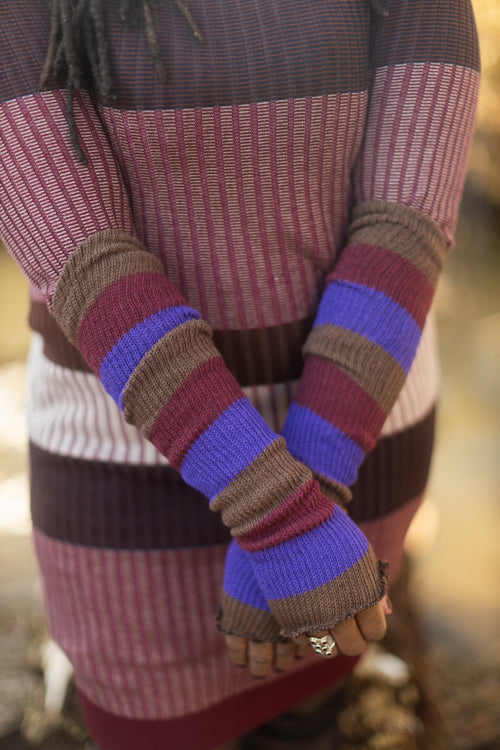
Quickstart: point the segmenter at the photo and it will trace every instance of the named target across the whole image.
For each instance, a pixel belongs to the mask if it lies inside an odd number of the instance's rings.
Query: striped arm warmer
[[[401,389],[414,358],[447,249],[443,234],[435,223],[408,207],[377,201],[358,206],[354,211],[349,239],[337,265],[329,276],[314,325],[304,347],[306,362],[298,390],[283,429],[290,451],[312,469],[327,494],[336,493],[337,483],[352,486],[365,455],[373,448],[384,423]]]
[[[448,248],[452,243],[473,129],[478,90],[477,36],[470,4],[466,2],[390,4],[388,16],[378,20],[373,35],[370,105],[362,146],[353,173],[353,205],[345,245],[327,280],[313,327],[303,348],[305,368],[282,431],[289,451],[312,470],[326,497],[347,499],[366,454],[372,450],[412,365]],[[239,585],[243,560],[231,553],[227,561],[220,621],[222,629],[235,621],[243,634],[244,608],[256,606],[250,594],[250,573],[244,588]],[[236,559],[238,575],[231,571]]]

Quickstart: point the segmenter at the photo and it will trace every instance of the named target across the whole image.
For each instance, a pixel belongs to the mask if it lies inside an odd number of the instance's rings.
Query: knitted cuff
[[[229,547],[226,557],[224,579],[220,605],[216,620],[218,629],[225,634],[238,635],[257,642],[268,642],[281,640],[280,627],[273,616],[252,569],[248,555],[233,540]]]

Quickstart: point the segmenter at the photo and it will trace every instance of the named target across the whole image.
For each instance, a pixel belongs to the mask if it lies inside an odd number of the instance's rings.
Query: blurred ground
[[[425,685],[427,718],[432,735],[433,725],[442,723],[434,739],[430,739],[424,750],[500,750],[500,544],[500,273],[500,221],[497,209],[470,191],[466,194],[455,247],[440,287],[436,305],[440,335],[443,378],[437,445],[428,500],[412,534],[408,550],[412,598],[408,604],[406,592],[396,594],[396,611],[392,618],[389,646],[405,658]],[[39,645],[44,630],[37,574],[30,541],[27,496],[24,408],[24,357],[27,340],[25,324],[24,284],[10,260],[0,253],[0,299],[9,327],[1,329],[0,348],[4,360],[0,373],[0,750],[21,750],[30,746],[18,734],[25,707],[40,698]],[[54,734],[41,746],[42,750],[68,750],[84,747],[82,732],[73,726],[70,732]],[[18,302],[16,315],[11,314],[9,296]]]

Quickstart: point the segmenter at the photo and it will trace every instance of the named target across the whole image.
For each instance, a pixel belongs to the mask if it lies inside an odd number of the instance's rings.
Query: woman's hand
[[[308,638],[304,635],[292,640],[272,643],[257,643],[246,638],[234,635],[224,635],[229,656],[234,663],[241,667],[248,667],[252,675],[259,678],[264,678],[274,671],[279,672],[286,672],[295,660],[304,656],[311,647]]]
[[[268,676],[272,671],[285,672],[293,663],[295,659],[304,656],[311,647],[309,638],[304,635],[291,641],[272,643],[257,643],[246,638],[233,635],[224,635],[230,659],[239,666],[248,667],[253,676],[262,678]],[[309,636],[320,638],[330,635],[336,645],[331,647],[330,659],[340,652],[348,656],[357,656],[364,652],[369,642],[382,640],[386,631],[386,616],[393,611],[388,596],[384,597],[376,606],[365,610],[339,624],[330,630],[312,634]]]

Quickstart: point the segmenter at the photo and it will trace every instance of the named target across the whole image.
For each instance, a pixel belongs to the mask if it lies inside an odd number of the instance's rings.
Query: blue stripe
[[[232,480],[249,466],[259,454],[273,443],[278,437],[246,398],[242,398],[227,408],[199,437],[190,448],[181,465],[181,474],[187,483],[199,490],[212,500],[229,485]]]
[[[345,328],[364,336],[383,348],[408,372],[415,355],[421,335],[421,330],[411,315],[393,300],[382,292],[353,283],[335,281],[328,285],[323,294],[314,326],[326,325],[330,324]]]
[[[251,561],[257,578],[264,588],[268,602],[305,593],[334,580],[348,570],[366,554],[369,548],[368,542],[362,533],[343,511],[336,507],[334,512],[328,520],[311,531],[268,549],[251,554]]]
[[[201,318],[196,310],[186,306],[174,306],[158,312],[138,324],[121,337],[101,363],[100,370],[100,378],[104,387],[123,411],[123,396],[127,383],[138,364],[151,348],[166,334],[185,322]]]
[[[287,442],[288,448],[292,455],[315,471],[323,474],[343,484],[349,486],[356,481],[358,469],[364,458],[365,454],[358,444],[329,422],[306,407],[292,402],[282,432]]]
[[[226,555],[224,581],[223,585],[225,592],[233,598],[243,603],[260,609],[269,612],[270,608],[253,572],[249,554],[240,548],[238,544],[233,540],[230,545]]]

